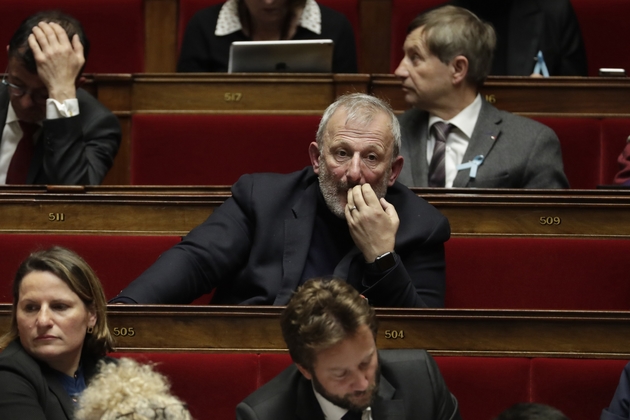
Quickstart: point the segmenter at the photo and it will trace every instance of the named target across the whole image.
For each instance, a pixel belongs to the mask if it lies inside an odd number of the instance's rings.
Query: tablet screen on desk
[[[318,40],[278,41],[251,41],[233,42],[230,49],[228,73],[242,72],[261,72],[316,73],[332,73],[333,41],[329,39]]]

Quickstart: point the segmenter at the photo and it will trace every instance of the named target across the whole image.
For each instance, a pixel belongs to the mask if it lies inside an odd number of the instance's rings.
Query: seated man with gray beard
[[[113,299],[113,303],[162,304],[185,304],[216,288],[212,303],[226,305],[286,305],[293,291],[311,277],[335,275],[344,279],[368,298],[372,305],[386,307],[440,307],[444,306],[445,280],[444,242],[449,239],[450,229],[447,219],[433,207],[396,181],[403,165],[400,149],[400,126],[390,107],[379,99],[363,94],[351,94],[340,98],[327,108],[320,123],[316,142],[310,143],[309,152],[312,166],[291,174],[260,174],[244,175],[233,185],[231,197],[202,224],[194,229],[177,245],[165,253],[146,271]]]
[[[281,327],[283,336],[294,364],[249,396],[236,407],[237,420],[289,420],[298,419],[321,420],[380,420],[385,419],[412,420],[461,420],[457,401],[448,389],[435,362],[425,350],[392,350],[376,351],[377,322],[374,310],[365,299],[344,281],[337,279],[328,280],[314,279],[306,282],[295,294],[281,316]]]

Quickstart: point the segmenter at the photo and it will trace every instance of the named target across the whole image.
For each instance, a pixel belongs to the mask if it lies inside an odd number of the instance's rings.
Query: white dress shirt
[[[6,177],[11,160],[23,135],[19,122],[11,103],[9,102],[7,115],[0,142],[0,184],[6,184]],[[53,119],[71,117],[79,114],[79,110],[78,99],[75,98],[66,100],[62,103],[50,98],[46,100],[46,119]],[[40,128],[34,135],[34,141],[37,141],[41,132]],[[42,126],[42,121],[37,124]]]
[[[313,388],[314,393],[317,400],[318,401],[323,413],[326,420],[341,420],[344,415],[349,411],[334,404],[328,400],[319,393]],[[362,416],[362,420],[372,420],[371,412],[371,408],[369,407],[363,411]]]
[[[461,164],[480,112],[482,104],[481,96],[478,94],[474,101],[454,117],[450,120],[446,121],[434,115],[430,115],[428,123],[429,127],[429,138],[427,142],[427,164],[430,165],[436,140],[432,127],[435,122],[442,121],[452,124],[453,126],[446,140],[445,157],[445,187],[451,188],[458,171],[457,166]]]

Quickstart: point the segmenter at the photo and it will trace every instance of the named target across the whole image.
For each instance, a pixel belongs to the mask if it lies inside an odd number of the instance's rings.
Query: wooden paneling
[[[377,309],[379,328],[377,343],[380,349],[399,348],[424,348],[437,355],[556,357],[630,358],[630,313],[613,312],[475,310],[419,309]],[[110,305],[108,315],[110,328],[116,336],[119,351],[211,351],[216,352],[237,351],[275,352],[287,350],[279,328],[279,315],[283,308],[265,306],[247,307],[134,305]],[[3,303],[0,307],[0,334],[9,328],[10,305]]]
[[[177,34],[178,0],[144,0],[145,26],[145,72],[155,73],[162,72],[174,72],[176,68],[177,57],[178,53],[177,48]]]
[[[630,79],[565,77],[543,78],[517,77],[502,77],[494,76],[488,78],[481,91],[488,101],[503,110],[528,116],[607,117],[630,116]],[[373,74],[370,83],[372,94],[388,101],[397,112],[402,112],[410,107],[405,101],[400,82],[393,74]]]
[[[230,196],[229,186],[209,187],[85,187],[22,188],[9,186],[0,189],[0,233],[85,233],[151,235],[182,235],[201,223]],[[588,190],[481,190],[463,189],[443,190],[417,187],[414,191],[435,206],[449,219],[453,236],[493,236],[630,238],[630,191]]]

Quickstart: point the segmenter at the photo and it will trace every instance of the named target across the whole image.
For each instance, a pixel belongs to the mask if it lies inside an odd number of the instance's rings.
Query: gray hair
[[[340,108],[346,110],[347,114],[346,122],[352,121],[365,125],[369,124],[378,113],[384,113],[389,117],[390,121],[388,126],[393,142],[393,147],[392,160],[399,155],[401,146],[401,134],[399,122],[390,105],[380,99],[373,96],[361,93],[353,93],[341,96],[325,110],[319,125],[316,137],[319,150],[322,152],[324,138],[326,134],[329,120]]]
[[[449,5],[430,10],[416,17],[410,24],[408,28],[408,34],[419,28],[423,30],[425,44],[429,51],[445,64],[450,63],[452,59],[461,54],[467,58],[469,65],[466,79],[476,86],[481,86],[487,77],[492,67],[493,55],[496,44],[496,34],[491,24],[483,21],[467,9]]]

